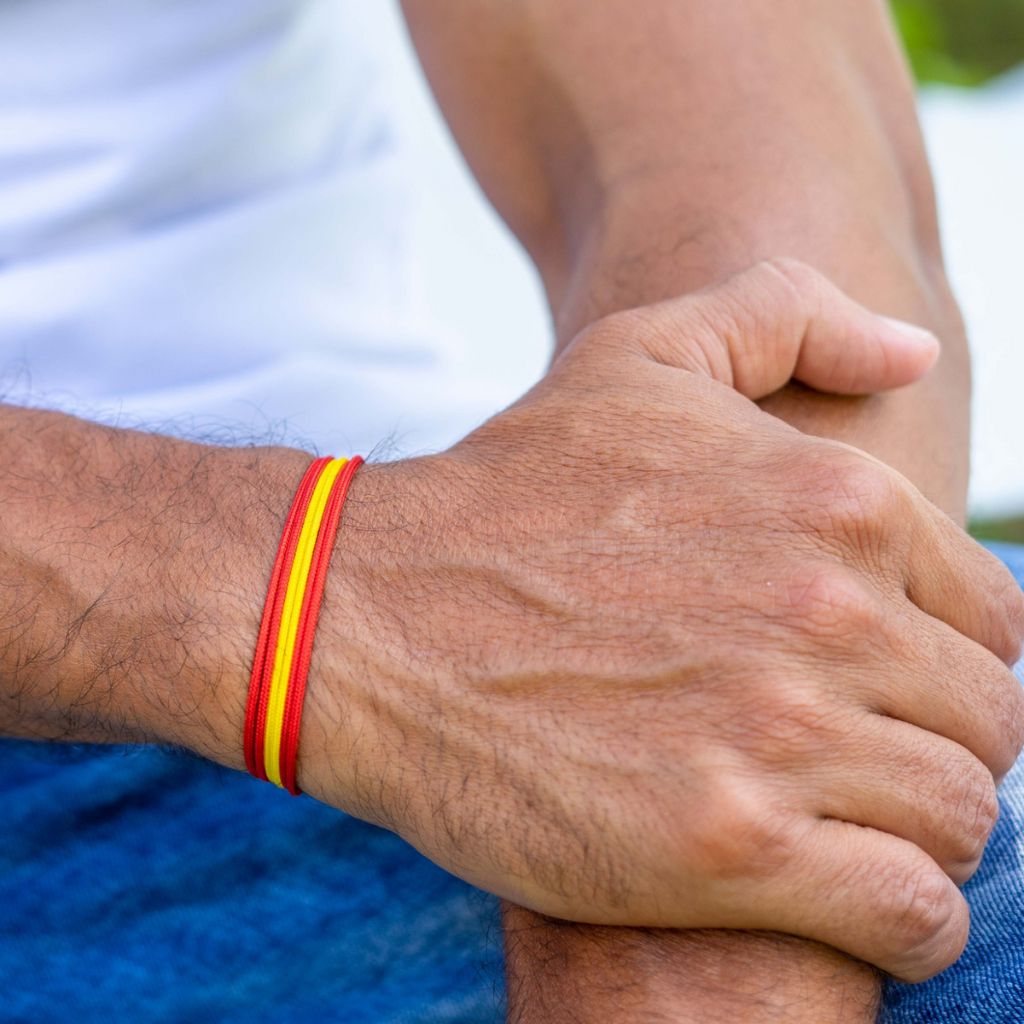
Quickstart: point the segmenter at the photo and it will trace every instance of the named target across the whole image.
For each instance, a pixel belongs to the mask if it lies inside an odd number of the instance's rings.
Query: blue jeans
[[[297,799],[236,773],[180,753],[152,748],[65,747],[4,740],[0,745],[0,774],[5,794],[0,853],[0,1016],[3,1022],[101,1024],[122,1020],[230,1024],[338,1021],[353,1024],[496,1024],[503,1016],[502,958],[496,901],[443,873],[393,836],[304,798]],[[884,1020],[889,1024],[1010,1024],[1024,1019],[1024,891],[1020,839],[1024,826],[1024,773],[1015,769],[1003,787],[1003,814],[979,874],[966,889],[975,915],[971,945],[957,966],[923,987],[888,986]],[[1024,583],[1024,548],[999,550]]]

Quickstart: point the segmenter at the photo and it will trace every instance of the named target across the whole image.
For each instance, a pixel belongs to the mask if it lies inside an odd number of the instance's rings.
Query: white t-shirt
[[[403,451],[437,448],[454,440],[510,397],[500,387],[468,386],[460,378],[463,342],[430,325],[420,306],[411,233],[416,222],[415,163],[393,106],[393,22],[381,17],[375,0],[10,0],[0,5],[0,388],[7,399],[71,409],[112,421],[222,439],[273,438],[342,453],[368,451],[390,436]]]

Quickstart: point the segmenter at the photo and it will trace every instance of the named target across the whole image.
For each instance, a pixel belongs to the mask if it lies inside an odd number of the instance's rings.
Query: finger
[[[927,330],[874,314],[845,295],[818,272],[794,260],[765,261],[711,289],[684,299],[664,303],[636,313],[646,318],[645,345],[654,358],[673,366],[706,374],[755,400],[771,394],[794,378],[818,390],[847,395],[867,394],[909,384],[925,375],[939,357],[939,341]]]
[[[959,634],[956,630],[910,606],[903,615],[894,613],[882,628],[887,634],[885,647],[892,653],[888,668],[862,673],[852,685],[867,709],[910,724],[953,743],[973,755],[997,779],[1002,779],[1014,765],[1024,745],[1024,689],[1011,671],[991,651]]]
[[[874,579],[902,591],[923,611],[989,650],[1008,666],[1020,660],[1024,627],[1024,593],[1008,569],[926,498],[897,471],[867,453],[833,440],[822,449],[828,457],[819,466],[820,494],[809,506],[823,517],[822,529],[833,537],[844,538],[847,554],[868,565]]]
[[[897,720],[865,714],[857,724],[849,742],[840,744],[820,761],[815,772],[817,811],[821,816],[871,828],[907,840],[927,853],[956,884],[963,884],[975,873],[999,814],[994,777],[980,761],[960,745]]]
[[[911,601],[928,614],[944,622],[989,650],[1006,665],[1013,666],[1021,657],[1024,634],[1024,592],[1003,563],[971,538],[939,510],[922,500],[925,514],[911,517],[911,553],[906,580],[906,592]]]
[[[920,982],[951,966],[963,951],[969,932],[969,908],[955,884],[928,855],[907,840],[846,822],[827,820],[814,823],[789,865],[742,893],[728,927],[780,931],[823,942],[871,964],[904,981]]]

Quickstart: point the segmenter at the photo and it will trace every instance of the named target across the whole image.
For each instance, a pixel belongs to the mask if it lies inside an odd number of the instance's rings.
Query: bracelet
[[[300,795],[296,774],[299,729],[313,644],[329,563],[344,503],[352,478],[363,461],[358,455],[352,459],[318,458],[309,466],[300,483],[284,525],[267,592],[250,679],[243,739],[246,766],[251,775]]]

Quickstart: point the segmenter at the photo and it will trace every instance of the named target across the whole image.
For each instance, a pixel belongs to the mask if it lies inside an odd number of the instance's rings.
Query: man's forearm
[[[911,87],[881,2],[787,0],[770,6],[736,0],[713,4],[661,0],[476,3],[478,18],[467,17],[466,4],[406,0],[427,68],[469,159],[498,207],[534,255],[553,305],[561,346],[580,328],[607,313],[704,286],[762,258],[793,256],[806,260],[875,310],[930,326],[944,341],[943,359],[926,381],[898,393],[849,401],[790,387],[763,404],[804,431],[838,438],[874,453],[904,473],[953,517],[963,518],[967,475],[969,371],[963,328],[943,276],[930,179],[914,111]],[[653,932],[598,937],[513,913],[509,947],[512,1010],[524,1020],[870,1019],[878,987],[866,970],[822,956],[822,950],[747,936],[660,936]],[[716,971],[746,982],[727,994],[708,981]],[[473,33],[473,61],[452,60]],[[458,5],[461,20],[443,16]]]
[[[882,0],[840,0],[826,5],[800,0],[765,5],[739,0],[706,5],[692,0],[518,1],[404,0],[424,64],[463,149],[496,206],[527,246],[541,270],[555,315],[561,347],[585,324],[606,313],[698,288],[767,257],[794,256],[821,270],[849,294],[878,311],[933,326],[945,342],[943,364],[927,383],[894,395],[857,402],[787,398],[769,405],[802,426],[861,444],[895,465],[951,512],[962,515],[966,488],[968,365],[962,327],[944,276],[929,171],[919,132],[911,83]]]
[[[825,946],[771,933],[712,931],[659,932],[590,927],[550,921],[508,905],[504,914],[506,955],[509,963],[510,1024],[547,1024],[564,1021],[641,1022],[645,1024],[678,1024],[689,1021],[740,1024],[749,1022],[812,1021],[816,1024],[840,1024],[873,1019],[879,1001],[874,971]]]
[[[0,470],[0,513],[4,527],[0,553],[0,736],[76,742],[159,743],[186,748],[232,768],[244,768],[242,739],[251,664],[273,556],[292,497],[311,456],[292,448],[211,446],[140,431],[111,428],[63,414],[0,404],[0,438],[5,454]],[[319,622],[303,716],[298,765],[304,791],[377,822],[382,818],[376,799],[385,787],[375,769],[381,756],[366,724],[380,700],[353,683],[369,674],[370,655],[355,644],[366,560],[379,534],[397,530],[404,514],[402,500],[413,500],[416,488],[393,480],[404,475],[402,466],[363,466],[347,503],[345,544],[338,544]],[[362,773],[353,768],[355,747],[367,751]]]
[[[845,440],[891,463],[955,518],[964,517],[967,485],[970,371],[963,326],[944,273],[930,175],[916,117],[912,88],[881,3],[813,5],[790,2],[779,5],[671,5],[694,11],[687,24],[693,34],[675,77],[691,99],[665,112],[661,135],[667,137],[672,116],[677,144],[646,164],[640,156],[650,145],[638,131],[627,168],[615,175],[598,214],[575,233],[581,240],[569,256],[568,284],[553,294],[561,345],[584,324],[610,311],[705,286],[760,259],[793,256],[810,263],[871,309],[933,328],[943,342],[943,361],[925,381],[901,392],[850,401],[791,388],[762,405],[805,431]]]
[[[0,736],[77,742],[160,743],[183,747],[233,768],[244,768],[242,739],[251,664],[273,556],[292,497],[311,456],[293,448],[211,446],[140,431],[111,428],[63,414],[0,404],[0,441],[6,454],[0,469],[0,515],[5,526],[0,551]],[[381,547],[377,536],[397,530],[416,491],[398,466],[362,466],[346,506],[346,538],[331,555],[332,577],[325,593],[304,708],[298,765],[304,791],[377,822],[382,816],[376,800],[385,786],[375,771],[381,756],[366,724],[381,700],[353,683],[369,674],[371,655],[354,640],[361,632],[367,552]],[[366,752],[361,773],[353,767],[356,747]]]
[[[0,735],[93,742],[157,741],[184,745],[229,764],[242,761],[235,737],[244,709],[247,667],[265,585],[264,550],[271,548],[289,492],[306,456],[283,449],[218,449],[148,433],[111,429],[58,413],[0,405],[0,437],[6,454],[0,472],[0,510],[4,524],[0,596]]]

